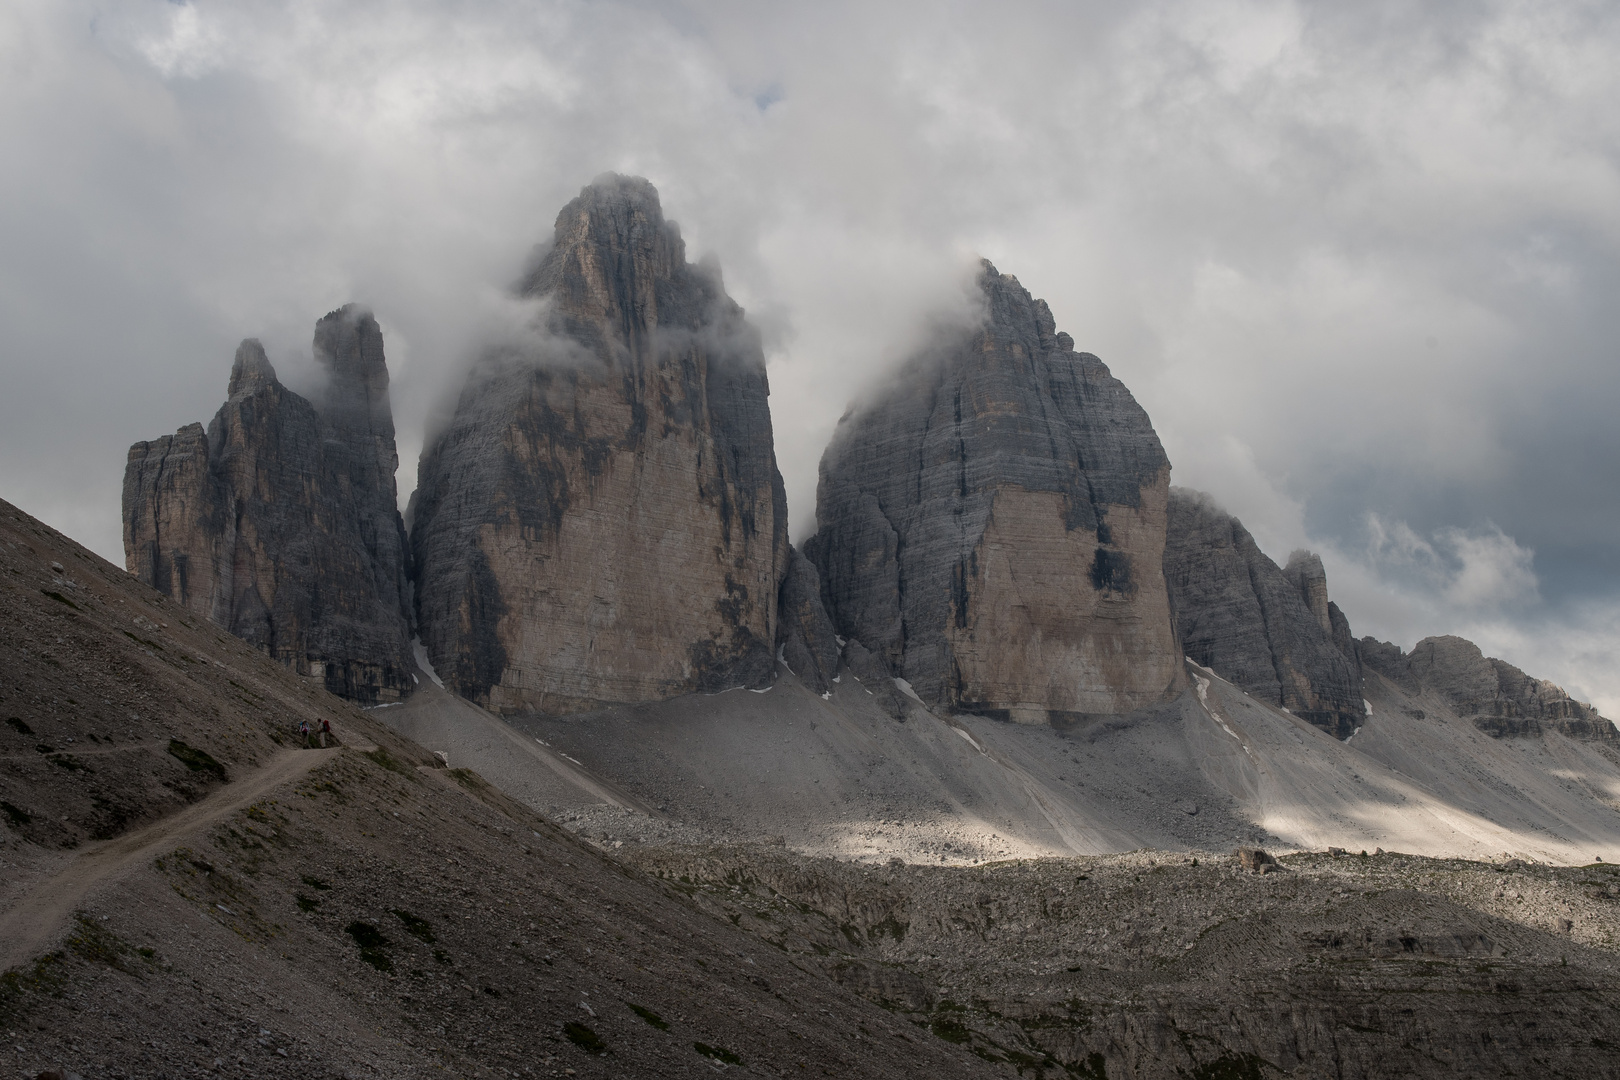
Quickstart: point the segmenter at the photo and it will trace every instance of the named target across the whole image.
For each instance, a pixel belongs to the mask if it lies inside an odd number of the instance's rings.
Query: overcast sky
[[[1148,409],[1174,463],[1174,482],[1212,492],[1280,562],[1298,545],[1320,550],[1352,627],[1408,646],[1429,633],[1456,632],[1620,716],[1620,5],[1610,3],[1289,2],[944,4],[277,2],[8,0],[0,15],[0,495],[122,564],[118,499],[127,446],[214,414],[238,340],[257,335],[290,385],[308,383],[314,319],[351,299],[372,305],[385,331],[407,495],[424,431],[560,205],[603,170],[645,175],[657,185],[693,256],[711,255],[766,336],[777,438],[796,540],[813,527],[815,463],[844,405],[910,346],[980,253],[1050,302],[1060,327],[1109,364]]]

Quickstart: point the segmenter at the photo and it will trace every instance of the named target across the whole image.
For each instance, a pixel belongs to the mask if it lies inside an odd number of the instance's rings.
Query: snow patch
[[[894,678],[893,681],[895,686],[907,696],[920,704],[924,704],[907,680],[900,678]]]
[[[425,648],[419,637],[414,637],[411,642],[413,655],[419,667],[439,689],[444,689],[444,685],[430,661]]]
[[[1364,699],[1363,703],[1365,711],[1365,715],[1369,717],[1373,714],[1373,709],[1370,701]]]
[[[965,740],[983,755],[985,752],[982,746],[976,741],[972,735],[962,728],[952,726],[951,729]]]
[[[1239,742],[1245,753],[1254,758],[1253,752],[1236,732],[1227,723],[1211,705],[1208,698],[1208,691],[1211,685],[1211,681],[1203,676],[1194,672],[1198,700],[1206,713],[1219,724],[1222,730]]]

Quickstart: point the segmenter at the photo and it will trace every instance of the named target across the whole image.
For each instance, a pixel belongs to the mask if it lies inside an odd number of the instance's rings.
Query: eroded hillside
[[[0,504],[5,739],[0,794],[6,808],[0,909],[6,972],[0,980],[0,1068],[15,1076],[66,1067],[85,1076],[396,1077],[416,1074],[634,1076],[706,1075],[715,1067],[794,1075],[973,1076],[991,1066],[848,993],[811,967],[699,909],[681,890],[606,858],[466,771],[434,768],[431,755],[235,639],[173,611],[173,603],[7,504]],[[325,719],[340,746],[306,749],[292,728]]]

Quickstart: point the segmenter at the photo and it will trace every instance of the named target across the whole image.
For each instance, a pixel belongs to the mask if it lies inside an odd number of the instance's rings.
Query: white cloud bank
[[[579,186],[606,169],[647,175],[698,254],[712,254],[767,338],[781,461],[797,536],[813,518],[815,463],[839,413],[920,335],[978,253],[1050,301],[1061,327],[1108,362],[1148,407],[1176,465],[1176,482],[1209,490],[1250,525],[1269,552],[1320,547],[1353,625],[1409,644],[1421,633],[1453,630],[1601,701],[1612,700],[1620,484],[1620,304],[1620,10],[1607,3],[1432,5],[1235,0],[969,5],[568,2],[17,0],[0,11],[0,473],[4,496],[119,559],[117,503],[125,447],[213,413],[238,339],[259,335],[290,382],[310,378],[309,337],[317,316],[352,299],[373,305],[387,335],[407,492],[423,432],[484,335],[527,254]]]

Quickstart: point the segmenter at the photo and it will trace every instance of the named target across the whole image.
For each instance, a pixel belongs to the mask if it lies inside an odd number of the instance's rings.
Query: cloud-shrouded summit
[[[9,499],[118,559],[120,477],[128,444],[213,413],[221,359],[251,335],[289,388],[318,403],[326,375],[309,344],[308,317],[356,299],[372,308],[387,339],[404,495],[422,444],[443,429],[471,362],[527,318],[511,293],[557,208],[603,171],[648,176],[698,263],[712,255],[761,338],[794,539],[813,533],[816,465],[839,417],[961,308],[979,254],[1015,271],[1084,349],[1101,357],[1151,414],[1179,484],[1211,492],[1277,563],[1296,546],[1318,550],[1353,626],[1405,646],[1448,632],[1620,712],[1620,551],[1614,543],[1620,317],[1620,131],[1615,122],[1620,16],[1611,6],[1392,7],[1256,1],[1227,4],[1027,5],[923,11],[908,5],[569,4],[15,4],[0,13],[0,129],[9,163],[0,180],[0,457]]]
[[[495,710],[558,712],[744,686],[769,687],[774,669],[776,593],[787,559],[786,506],[774,453],[764,360],[758,339],[713,273],[687,263],[679,230],[664,219],[656,190],[645,180],[607,174],[588,186],[559,213],[551,246],[522,288],[541,303],[533,350],[491,352],[474,367],[450,424],[424,451],[411,522],[422,638],[434,665],[458,692]]]

